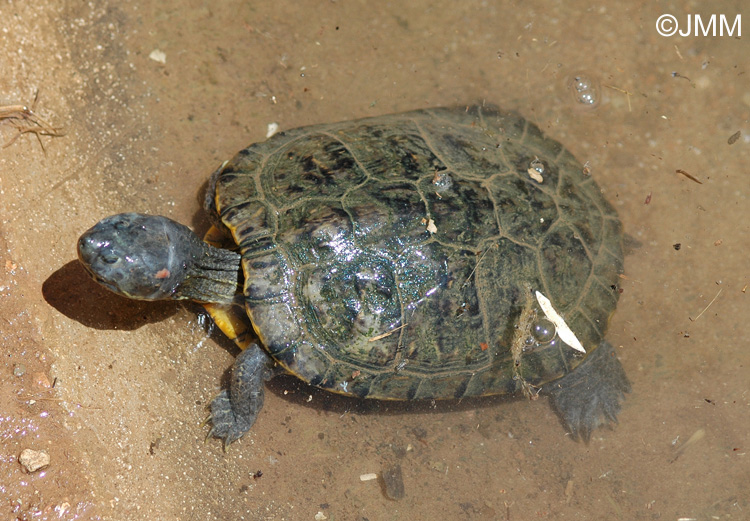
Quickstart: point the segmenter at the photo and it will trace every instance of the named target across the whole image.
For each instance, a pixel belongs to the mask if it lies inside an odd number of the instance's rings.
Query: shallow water
[[[2,3],[0,105],[31,104],[38,88],[37,114],[66,135],[54,138],[25,134],[0,152],[0,247],[0,340],[4,361],[0,384],[0,517],[17,519],[239,519],[308,520],[455,519],[500,520],[545,519],[745,519],[750,508],[747,434],[750,429],[748,298],[750,111],[746,39],[730,37],[661,37],[653,24],[672,4],[630,6],[612,2],[592,8],[581,3],[411,2],[408,7],[386,2],[224,2],[214,8],[200,1],[164,2]],[[491,400],[436,405],[364,404],[321,393],[284,378],[272,383],[255,429],[225,455],[216,439],[204,443],[206,406],[225,380],[235,352],[194,305],[134,303],[108,294],[91,283],[75,260],[75,240],[100,217],[122,211],[161,213],[205,231],[200,202],[209,173],[246,144],[264,139],[270,122],[284,128],[433,106],[466,104],[482,100],[518,110],[568,147],[589,169],[617,210],[632,241],[619,304],[608,333],[634,386],[615,428],[598,430],[588,445],[569,440],[545,400]],[[381,473],[399,464],[406,496],[396,502],[385,497],[382,480],[360,481],[361,474]],[[24,448],[49,451],[51,463],[45,471],[26,475],[15,460]],[[736,15],[741,3],[723,2],[708,8],[688,3],[672,13],[683,19],[687,13]],[[11,140],[17,131],[9,120],[0,122],[0,141]],[[593,107],[580,102],[590,93],[598,101]]]

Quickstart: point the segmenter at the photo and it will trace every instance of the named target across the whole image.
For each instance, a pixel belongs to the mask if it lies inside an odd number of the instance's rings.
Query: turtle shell
[[[600,344],[619,295],[616,286],[623,262],[621,226],[616,213],[581,164],[559,143],[544,136],[538,127],[515,114],[486,106],[450,109],[434,109],[293,129],[244,149],[212,176],[206,205],[215,222],[241,251],[247,314],[266,351],[288,371],[311,384],[340,393],[380,399],[459,398],[469,396],[512,393],[527,384],[538,387],[573,370],[585,357],[556,338],[537,341],[531,336],[519,340],[519,325],[525,317],[544,317],[537,303],[530,298],[530,289],[546,294],[589,353]]]

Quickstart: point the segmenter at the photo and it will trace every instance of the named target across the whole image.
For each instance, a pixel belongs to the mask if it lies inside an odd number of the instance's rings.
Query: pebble
[[[402,474],[401,465],[397,464],[394,466],[384,469],[381,475],[383,480],[385,495],[388,499],[399,500],[405,497],[405,491]]]
[[[441,473],[443,473],[447,471],[447,466],[445,462],[441,461],[430,461],[429,464],[430,468],[437,471]]]
[[[46,467],[50,464],[50,456],[45,450],[39,451],[29,449],[24,449],[19,456],[18,460],[27,472],[31,473]]]
[[[159,63],[164,64],[166,63],[166,53],[158,49],[154,49],[149,55],[150,59]]]
[[[275,122],[272,122],[267,125],[266,137],[267,139],[271,137],[277,133],[279,129],[279,124]]]

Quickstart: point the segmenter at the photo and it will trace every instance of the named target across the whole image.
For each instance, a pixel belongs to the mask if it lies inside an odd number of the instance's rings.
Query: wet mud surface
[[[33,105],[34,114],[65,135],[54,137],[25,132],[33,122],[0,117],[0,143],[14,142],[0,150],[0,347],[0,517],[4,519],[203,519],[334,520],[431,519],[500,520],[555,519],[744,519],[750,506],[747,433],[750,429],[748,297],[750,113],[746,39],[725,36],[661,37],[653,26],[666,7],[611,2],[592,8],[581,3],[413,2],[409,4],[352,2],[203,3],[202,2],[5,2],[2,8],[0,106]],[[243,146],[264,139],[271,122],[283,129],[432,106],[468,104],[484,100],[517,110],[571,150],[586,165],[616,209],[631,240],[619,304],[607,333],[633,385],[615,428],[597,430],[589,444],[571,441],[545,400],[491,399],[435,404],[362,403],[317,391],[287,377],[272,381],[255,429],[225,454],[218,440],[205,440],[207,405],[226,381],[235,351],[196,305],[133,302],[107,293],[88,278],[76,259],[76,238],[103,216],[123,211],[161,213],[203,232],[209,227],[200,206],[209,173]],[[49,454],[48,467],[28,473],[18,461],[24,448]],[[724,1],[710,8],[733,18],[740,5]],[[712,14],[693,3],[685,11]]]

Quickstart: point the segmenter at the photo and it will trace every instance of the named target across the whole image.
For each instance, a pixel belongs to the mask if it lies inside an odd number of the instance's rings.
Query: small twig
[[[695,319],[689,319],[694,322],[698,320],[712,304],[716,301],[723,289],[721,287],[715,296],[711,301],[698,315]]]
[[[626,95],[626,98],[629,112],[632,112],[631,99],[631,95],[633,94],[629,91],[615,86],[605,84],[604,86],[620,92]]]
[[[485,256],[488,252],[490,248],[487,248],[481,255],[477,263],[468,276],[466,280],[462,285],[462,288],[466,286],[469,282],[477,269],[478,269],[479,265],[484,258]],[[498,248],[498,244],[495,244],[490,247]]]
[[[675,172],[680,174],[695,182],[699,184],[704,184],[694,176],[685,171],[681,169],[676,169]]]
[[[37,89],[31,109],[24,105],[17,104],[0,106],[0,122],[7,120],[19,132],[3,145],[2,148],[6,148],[13,144],[21,135],[28,133],[33,133],[36,137],[43,151],[46,151],[40,136],[58,137],[64,135],[62,129],[58,127],[54,127],[49,124],[34,112],[39,96],[39,92]]]
[[[368,342],[373,342],[391,335],[392,334],[399,330],[408,325],[406,322],[405,324],[404,324],[384,333],[368,339]]]

